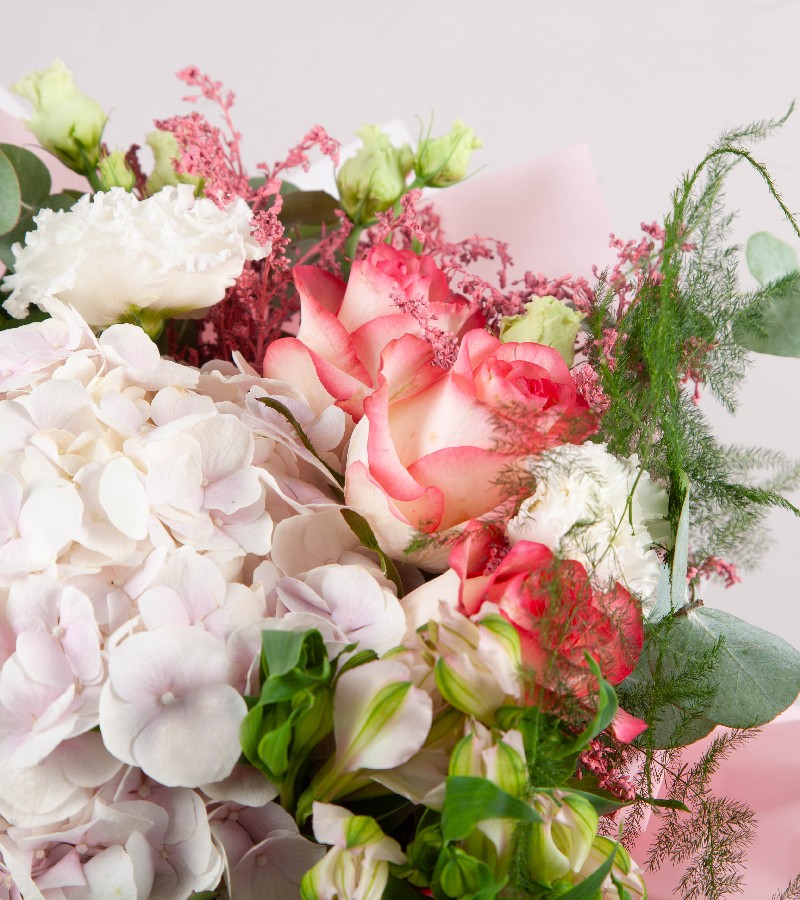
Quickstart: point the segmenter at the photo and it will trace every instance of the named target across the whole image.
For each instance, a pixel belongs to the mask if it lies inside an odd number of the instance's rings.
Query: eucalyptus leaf
[[[13,228],[5,234],[0,235],[0,261],[10,269],[16,261],[11,248],[16,243],[24,244],[26,234],[36,229],[34,218],[42,209],[68,210],[76,203],[75,198],[66,193],[60,193],[45,198],[38,209],[24,211]]]
[[[761,285],[776,281],[786,275],[798,270],[798,261],[796,252],[792,246],[766,232],[758,232],[749,238],[746,248],[746,260],[751,273]]]
[[[689,506],[690,488],[687,480],[677,529],[671,569],[671,606],[673,610],[677,610],[686,604],[688,560],[689,522]]]
[[[337,223],[336,210],[341,208],[341,202],[323,190],[311,191],[295,190],[285,195],[279,217],[282,223],[288,227],[305,225],[318,227],[324,223],[329,225]]]
[[[14,228],[20,216],[22,198],[20,186],[16,172],[12,163],[6,155],[0,151],[0,234],[4,234]]]
[[[766,724],[790,706],[800,693],[800,653],[783,639],[721,610],[703,607],[687,613],[686,624],[680,623],[677,629],[683,633],[683,653],[689,653],[711,647],[722,637],[724,644],[713,673],[720,683],[714,698],[706,708],[706,715],[719,724],[737,728],[743,728]]]
[[[691,700],[685,700],[689,693],[675,693],[676,699],[661,704],[643,739],[655,748],[684,746],[702,738],[719,725],[737,728],[753,727],[769,722],[794,702],[800,690],[800,653],[782,639],[721,610],[701,607],[681,612],[665,625],[662,635],[647,641],[636,669],[620,687],[623,702],[633,714],[647,715],[647,709],[636,709],[636,698],[653,690],[655,674],[662,691],[693,678],[690,669],[693,662],[704,658],[713,662],[710,672],[692,683]]]
[[[20,188],[22,204],[31,209],[38,209],[49,195],[51,184],[51,178],[48,168],[40,158],[25,148],[0,142],[0,150],[10,162],[14,168]]]
[[[792,357],[800,356],[800,281],[796,278],[790,280],[788,284],[778,284],[771,290],[770,297],[761,310],[757,324],[748,325],[746,319],[741,318],[734,324],[733,335],[737,342],[751,351],[779,356]]]
[[[656,590],[656,599],[654,605],[647,615],[647,621],[651,623],[657,623],[670,613],[672,606],[671,598],[672,592],[672,586],[670,570],[667,566],[660,564],[660,575]]]
[[[733,333],[738,343],[752,351],[766,354],[791,357],[800,356],[800,281],[786,277],[798,272],[797,254],[791,245],[765,232],[760,232],[751,236],[747,243],[746,256],[749,269],[762,286],[769,286],[769,298],[763,307],[758,310],[758,319],[753,323],[748,310],[736,321]]]

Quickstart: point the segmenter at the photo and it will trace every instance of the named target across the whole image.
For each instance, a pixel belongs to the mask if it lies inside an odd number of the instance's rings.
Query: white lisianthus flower
[[[15,271],[4,283],[13,292],[3,305],[12,317],[24,318],[31,303],[43,306],[50,297],[73,306],[93,328],[103,328],[137,313],[143,321],[156,328],[164,318],[206,309],[218,302],[240,274],[246,261],[262,258],[271,248],[260,245],[250,234],[251,209],[240,198],[222,210],[208,199],[196,199],[191,185],[167,187],[151,197],[141,201],[121,188],[82,197],[70,211],[42,210],[35,218],[37,229],[27,234],[25,246],[14,245]]]
[[[522,503],[518,513],[507,525],[507,535],[512,546],[523,540],[540,543],[584,565],[595,583],[604,587],[617,581],[641,598],[646,608],[652,601],[660,575],[659,559],[651,548],[654,542],[668,540],[666,491],[651,480],[647,472],[641,470],[637,458],[619,459],[608,452],[603,445],[589,443],[579,446],[567,445],[548,452],[545,457],[549,465],[534,494]]]

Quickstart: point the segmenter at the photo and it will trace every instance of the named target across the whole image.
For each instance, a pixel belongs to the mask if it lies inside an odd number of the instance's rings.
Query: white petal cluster
[[[70,211],[42,210],[35,218],[38,227],[26,235],[26,245],[15,245],[15,272],[5,280],[12,293],[3,306],[13,317],[24,318],[31,303],[41,306],[50,298],[73,305],[93,328],[102,327],[121,321],[132,309],[171,315],[205,309],[218,302],[240,274],[246,260],[262,258],[271,247],[259,245],[250,233],[251,210],[240,198],[222,211],[211,200],[195,198],[193,185],[167,187],[143,201],[121,188],[82,197]]]
[[[604,588],[616,581],[641,598],[645,606],[652,602],[660,573],[659,561],[651,545],[666,537],[667,494],[639,465],[637,458],[621,459],[609,453],[603,445],[587,443],[580,446],[566,445],[544,454],[547,467],[532,496],[523,501],[517,515],[507,525],[507,535],[512,546],[522,540],[541,543],[564,557],[582,562],[595,583]]]
[[[52,319],[0,334],[0,767],[0,818],[0,877],[25,897],[181,897],[216,887],[224,869],[236,897],[295,896],[302,876],[324,853],[300,834],[292,818],[271,801],[277,792],[257,771],[239,766],[239,735],[265,623],[295,630],[317,627],[337,650],[356,642],[381,654],[400,643],[408,627],[394,587],[345,523],[325,464],[341,470],[348,418],[336,406],[317,414],[299,392],[284,382],[261,378],[240,359],[196,369],[161,358],[154,342],[137,326],[115,323],[97,337],[74,308],[46,299]],[[275,399],[298,421],[325,462],[309,451],[285,417],[261,401]]]

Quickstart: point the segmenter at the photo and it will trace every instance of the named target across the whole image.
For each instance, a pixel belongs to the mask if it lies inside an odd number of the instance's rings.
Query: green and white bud
[[[584,314],[572,309],[556,298],[547,296],[535,298],[525,304],[526,313],[504,317],[500,323],[500,339],[502,343],[515,342],[531,342],[546,345],[557,350],[568,366],[572,365],[574,358],[574,348],[581,321],[585,318]]]
[[[487,728],[477,721],[473,721],[469,732],[455,747],[450,757],[449,775],[485,778],[495,784],[508,794],[519,797],[523,794],[527,781],[525,753],[522,736],[518,731],[510,730],[504,734]],[[463,843],[463,849],[489,866],[497,877],[502,877],[506,873],[514,851],[516,823],[509,819],[498,818],[484,820],[478,823],[475,830]]]
[[[414,166],[417,177],[427,185],[442,188],[458,183],[466,177],[473,151],[483,146],[482,142],[462,120],[456,120],[450,132],[442,137],[424,140],[420,145]]]
[[[365,125],[357,133],[364,143],[355,156],[345,161],[337,173],[337,183],[343,208],[351,220],[359,224],[367,223],[378,212],[384,211],[394,204],[405,191],[407,179],[414,162],[414,152],[407,143],[397,148],[391,144],[389,136],[376,125]]]
[[[382,659],[372,661],[344,672],[337,680],[333,703],[333,726],[335,753],[316,775],[298,802],[298,817],[307,816],[313,801],[329,801],[346,794],[358,779],[361,770],[393,770],[405,763],[421,749],[428,735],[432,721],[432,701],[428,694],[412,684],[409,669],[397,659]]]
[[[127,191],[131,191],[136,181],[135,174],[125,160],[125,155],[122,151],[118,150],[100,158],[98,169],[101,189],[105,191],[109,190],[113,187],[120,187]]]
[[[101,136],[108,117],[98,102],[78,91],[74,84],[72,74],[58,58],[48,69],[29,73],[13,86],[12,90],[33,103],[34,113],[31,119],[26,120],[26,125],[43,147],[54,154],[69,168],[82,173],[95,170],[99,160]]]
[[[381,900],[388,879],[390,862],[397,864],[405,862],[406,858],[397,842],[386,836],[372,817],[354,815],[344,808],[332,804],[313,803],[313,828],[316,841],[332,846],[325,857],[303,875],[300,886],[302,900]]]
[[[521,650],[518,634],[511,624],[498,616],[489,616],[476,623],[443,603],[440,607],[440,620],[429,622],[419,633],[419,638],[424,645],[433,666],[438,691],[451,706],[489,725],[494,724],[496,710],[502,706],[515,704],[522,696],[521,671]]]
[[[532,805],[542,818],[542,822],[531,826],[529,836],[529,850],[528,859],[531,877],[540,882],[549,883],[581,872],[592,850],[598,824],[598,815],[592,805],[580,795],[561,790],[534,795]]]
[[[603,883],[597,900],[646,900],[647,894],[643,871],[632,859],[625,848],[606,837],[598,835],[594,839],[593,845],[575,881],[576,884],[590,876],[616,851],[611,871]]]
[[[151,148],[154,156],[154,167],[146,182],[146,192],[150,195],[156,193],[166,186],[172,186],[182,183],[195,185],[195,194],[199,195],[202,187],[203,179],[199,176],[177,173],[175,164],[180,155],[177,140],[172,132],[157,130],[147,133],[145,140],[146,144]]]

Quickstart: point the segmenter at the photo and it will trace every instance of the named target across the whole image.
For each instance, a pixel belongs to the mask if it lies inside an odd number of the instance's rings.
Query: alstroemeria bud
[[[466,176],[473,151],[483,146],[482,142],[462,120],[456,120],[448,134],[438,138],[425,140],[420,145],[415,163],[415,170],[418,177],[428,185],[434,187],[447,187],[463,180]]]
[[[548,883],[580,872],[592,849],[598,825],[598,815],[590,803],[581,796],[560,790],[538,794],[532,798],[532,805],[542,818],[542,822],[531,826],[529,836],[529,852],[527,857],[531,876],[538,881]]]
[[[381,900],[388,879],[389,861],[398,864],[405,862],[406,858],[397,842],[384,834],[374,819],[364,816],[356,816],[340,806],[321,803],[313,803],[313,828],[315,837],[319,843],[332,845],[324,858],[304,874],[301,883],[301,900]]]
[[[42,146],[54,154],[69,167],[78,172],[86,172],[96,167],[100,156],[100,141],[107,117],[99,103],[78,91],[73,82],[72,74],[58,58],[48,69],[31,72],[12,86],[12,90],[30,101],[34,107],[34,116],[25,123]]]
[[[175,163],[180,155],[178,143],[173,133],[161,130],[157,130],[147,133],[145,140],[146,144],[151,148],[154,156],[154,167],[146,182],[146,190],[149,196],[156,193],[166,186],[182,183],[195,185],[195,193],[199,195],[204,180],[198,176],[178,173],[175,168]]]
[[[569,367],[574,362],[574,345],[581,322],[586,316],[570,308],[561,301],[549,296],[534,298],[524,305],[526,312],[517,315],[502,317],[500,324],[500,339],[502,343],[517,342],[533,342],[555,348]]]
[[[472,729],[455,747],[450,757],[449,775],[483,777],[493,782],[504,791],[514,796],[521,796],[527,780],[524,748],[521,733],[512,729],[502,734],[494,733],[476,720],[472,725]]]
[[[438,658],[435,663],[435,674],[437,687],[443,698],[455,708],[487,724],[493,724],[496,710],[501,706],[512,704],[520,698],[522,690],[520,680],[521,652],[518,634],[511,624],[499,617],[492,616],[476,623],[443,603],[440,608],[440,621],[431,621],[419,636],[430,653]]]
[[[527,782],[525,753],[522,736],[518,731],[511,730],[503,734],[486,728],[480,722],[474,721],[470,724],[472,729],[455,747],[450,758],[449,775],[485,778],[513,796],[521,796]],[[463,847],[471,856],[484,862],[491,867],[497,877],[502,877],[507,870],[513,854],[516,823],[508,819],[499,818],[484,820],[478,823],[475,830],[463,843]]]
[[[364,143],[355,156],[345,161],[337,173],[337,182],[343,209],[354,222],[363,223],[369,221],[376,213],[388,209],[402,194],[406,186],[406,181],[414,161],[413,151],[407,143],[398,148],[393,146],[388,135],[375,125],[365,125],[357,133]]]
[[[627,892],[628,900],[645,900],[647,893],[643,871],[632,859],[625,848],[606,837],[597,835],[594,839],[593,845],[575,880],[576,884],[587,878],[601,866],[616,849],[615,856],[611,871],[602,885],[599,900],[621,900],[626,897],[621,889]]]
[[[127,191],[132,190],[136,182],[135,174],[125,160],[125,154],[118,150],[101,158],[98,167],[101,190],[109,190],[113,187],[120,187]]]
[[[333,729],[336,748],[334,755],[316,776],[298,803],[298,817],[307,815],[313,800],[328,801],[344,794],[362,769],[394,769],[409,760],[424,744],[432,723],[432,702],[429,695],[412,684],[409,669],[399,660],[384,659],[373,661],[344,672],[337,681],[333,705]]]

